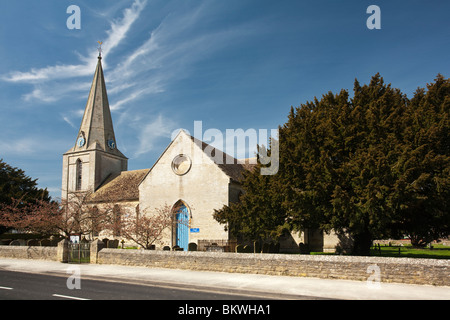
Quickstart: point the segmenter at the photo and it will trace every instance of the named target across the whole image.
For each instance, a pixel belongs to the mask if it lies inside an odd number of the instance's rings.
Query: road
[[[251,319],[257,318],[274,319],[291,316],[295,312],[304,308],[317,308],[317,304],[311,305],[311,301],[298,301],[302,300],[330,300],[312,296],[275,294],[247,291],[228,290],[232,293],[216,292],[212,289],[194,287],[168,284],[159,284],[146,281],[141,284],[122,282],[116,278],[100,279],[81,278],[80,282],[71,281],[70,276],[0,270],[0,296],[4,309],[14,308],[14,312],[22,316],[26,314],[33,315],[49,312],[41,301],[38,305],[28,305],[21,302],[16,306],[5,304],[5,300],[58,300],[65,301],[88,300],[119,301],[119,304],[112,308],[105,308],[98,304],[96,308],[89,308],[91,317],[96,311],[103,316],[108,315],[117,317],[124,309],[137,314],[154,315],[156,309],[158,314],[163,310],[168,318],[182,318],[186,316],[193,319],[205,318],[216,319],[222,319],[238,316],[245,316]],[[321,315],[334,316],[337,305],[328,304],[320,310]],[[61,313],[73,314],[86,312],[86,308],[76,307],[66,309]],[[145,300],[144,304],[134,304],[130,307],[125,305],[123,300]],[[68,286],[80,284],[80,288],[69,289]],[[296,299],[286,302],[287,298]],[[378,308],[383,311],[386,309]]]
[[[80,289],[76,288],[77,283],[75,279],[69,279],[69,277],[6,271],[0,271],[0,299],[3,300],[242,300],[249,299],[253,300],[262,299],[262,296],[247,294],[227,294],[195,289],[169,287],[161,285],[142,285],[103,280],[79,279]],[[73,289],[69,289],[67,283],[72,287],[76,287]]]

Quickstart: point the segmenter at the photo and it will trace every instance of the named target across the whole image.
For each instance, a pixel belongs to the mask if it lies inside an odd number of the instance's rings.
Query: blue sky
[[[103,64],[118,147],[129,159],[129,170],[150,168],[169,143],[172,131],[180,127],[193,132],[194,121],[202,121],[203,129],[216,128],[225,133],[225,129],[274,129],[286,122],[289,109],[330,91],[352,90],[355,78],[366,84],[378,71],[390,83],[411,97],[417,87],[424,87],[440,73],[447,77],[450,64],[450,44],[449,1],[401,0],[392,1],[334,0],[134,0],[121,1],[101,0],[40,1],[23,0],[0,2],[0,158],[12,165],[24,169],[29,176],[38,179],[39,186],[48,188],[54,198],[59,197],[61,185],[62,154],[74,145],[97,62],[97,41],[103,41]],[[373,3],[381,8],[381,30],[371,30],[366,27],[367,9]],[[66,22],[70,15],[66,12],[69,5],[78,5],[81,11],[81,29],[68,30]]]

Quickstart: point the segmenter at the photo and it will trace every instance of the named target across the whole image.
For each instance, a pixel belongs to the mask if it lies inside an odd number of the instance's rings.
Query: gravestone
[[[119,240],[109,240],[107,243],[107,248],[110,248],[117,249],[119,244]]]
[[[40,246],[51,246],[51,241],[47,239],[44,239],[40,241]]]
[[[11,241],[9,245],[12,246],[20,246],[21,244],[19,240],[14,240],[12,241]]]
[[[310,252],[309,247],[302,242],[299,245],[300,254],[309,254]]]
[[[27,246],[40,246],[40,241],[38,240],[32,239],[34,240],[28,240],[27,242]]]

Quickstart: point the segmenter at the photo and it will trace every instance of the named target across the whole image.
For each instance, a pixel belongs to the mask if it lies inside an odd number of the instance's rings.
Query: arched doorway
[[[175,212],[175,222],[176,222],[175,226],[174,235],[175,239],[174,243],[179,247],[184,249],[186,251],[188,250],[189,238],[189,231],[190,213],[188,208],[183,201],[179,201],[174,207],[176,211]]]

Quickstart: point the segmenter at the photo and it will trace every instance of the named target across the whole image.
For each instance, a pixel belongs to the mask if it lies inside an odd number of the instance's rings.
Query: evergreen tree
[[[414,246],[424,246],[432,241],[441,237],[447,237],[450,233],[450,146],[449,127],[450,93],[450,81],[439,74],[434,83],[427,85],[427,91],[421,88],[416,91],[407,110],[404,121],[407,125],[404,130],[402,152],[394,169],[397,179],[394,186],[393,199],[399,209],[399,215],[397,223],[398,231],[409,236]]]
[[[260,171],[263,166],[258,160],[258,164],[252,171],[244,173],[245,177],[243,183],[244,192],[240,197],[239,202],[230,204],[230,206],[225,206],[219,210],[215,210],[214,217],[219,223],[226,224],[229,231],[233,237],[243,240],[256,241],[271,241],[277,239],[287,227],[287,219],[284,210],[281,205],[281,195],[278,191],[278,180],[274,179],[269,175],[261,175]],[[265,149],[258,153],[258,159],[262,155],[267,155],[265,147],[260,146]],[[270,143],[279,143],[276,139]]]
[[[12,204],[12,199],[21,199],[25,202],[32,201],[37,199],[41,200],[50,201],[50,197],[47,189],[42,189],[37,187],[37,179],[34,180],[25,174],[23,170],[11,166],[1,159],[0,160],[0,203]]]
[[[450,163],[449,120],[450,82],[439,75],[433,84],[429,84],[426,90],[418,88],[411,101],[398,89],[393,88],[378,74],[371,78],[370,85],[361,85],[355,79],[353,99],[345,89],[336,95],[331,92],[291,110],[286,123],[280,127],[279,148],[280,162],[278,175],[262,177],[257,170],[247,175],[243,185],[245,192],[240,202],[216,211],[216,219],[222,223],[227,223],[238,231],[254,238],[274,234],[288,224],[290,229],[303,229],[310,228],[350,235],[354,241],[354,254],[368,255],[371,243],[375,239],[408,235],[415,245],[423,245],[435,239],[449,235]]]

